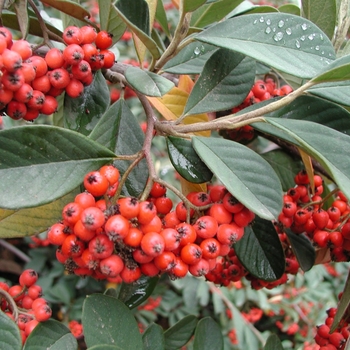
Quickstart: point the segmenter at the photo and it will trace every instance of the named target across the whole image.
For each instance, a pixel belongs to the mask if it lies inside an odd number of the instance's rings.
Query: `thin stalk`
[[[0,239],[0,245],[10,251],[23,261],[26,263],[28,263],[31,259],[31,258],[16,247],[3,239]]]

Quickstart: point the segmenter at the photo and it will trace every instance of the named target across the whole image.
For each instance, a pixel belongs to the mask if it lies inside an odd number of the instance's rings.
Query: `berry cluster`
[[[340,324],[334,332],[330,333],[330,329],[337,311],[337,308],[330,308],[327,312],[327,317],[324,324],[317,327],[317,332],[315,338],[315,342],[320,346],[320,350],[341,350],[345,348],[345,345],[350,335],[350,326],[349,324],[350,318],[348,317],[342,320]]]
[[[64,92],[72,98],[76,98],[83,93],[84,87],[92,83],[93,79],[93,72],[102,68],[109,68],[114,64],[115,56],[111,51],[107,50],[112,44],[112,36],[105,31],[96,32],[91,26],[80,27],[70,26],[64,30],[63,39],[67,45],[63,51],[56,48],[49,49],[44,57],[34,54],[29,42],[25,40],[13,41],[11,32],[4,27],[0,27],[0,63],[1,73],[0,110],[15,120],[23,119],[29,121],[36,119],[41,114],[50,115],[56,111],[58,104],[56,97]]]
[[[277,227],[280,233],[280,237],[284,242],[286,238],[283,232],[284,227],[290,228],[294,233],[298,234],[305,233],[317,248],[329,248],[331,253],[331,259],[338,262],[343,261],[349,261],[350,255],[350,207],[347,199],[341,191],[336,191],[337,195],[333,200],[330,206],[326,208],[331,197],[329,195],[324,198],[320,197],[323,192],[323,182],[322,177],[314,174],[313,183],[314,190],[313,191],[307,173],[301,170],[295,177],[296,187],[289,189],[284,198],[283,212],[279,215]]]
[[[231,113],[236,113],[252,105],[260,102],[266,100],[276,97],[280,96],[284,96],[292,92],[292,88],[288,85],[284,85],[279,88],[273,78],[267,76],[264,80],[260,79],[255,82],[252,88],[245,99],[240,105],[233,108]],[[238,128],[230,130],[220,130],[220,133],[224,138],[244,143],[251,141],[255,136],[254,129],[249,125],[245,125],[245,126]]]
[[[47,302],[42,296],[42,290],[40,286],[36,284],[39,275],[33,269],[27,269],[21,273],[19,280],[19,284],[11,286],[4,282],[0,282],[0,296],[1,310],[6,313],[9,317],[15,321],[19,328],[22,338],[22,342],[24,343],[29,335],[39,322],[47,321],[51,316],[52,312]]]
[[[51,244],[58,245],[57,254],[58,260],[65,265],[68,271],[80,275],[88,275],[98,279],[107,279],[111,281],[122,281],[129,283],[138,279],[141,275],[154,276],[166,272],[173,278],[182,278],[189,272],[196,277],[206,275],[217,267],[217,258],[228,254],[233,243],[237,242],[244,234],[244,229],[254,218],[254,214],[239,202],[221,185],[212,186],[209,192],[192,192],[186,198],[203,211],[188,210],[184,202],[179,202],[173,210],[173,201],[166,196],[166,188],[158,183],[153,184],[148,200],[142,201],[132,197],[120,197],[113,206],[113,196],[119,183],[119,170],[110,165],[85,175],[84,182],[86,192],[78,194],[73,202],[66,205],[62,212],[62,221],[52,225],[48,232],[47,237]]]

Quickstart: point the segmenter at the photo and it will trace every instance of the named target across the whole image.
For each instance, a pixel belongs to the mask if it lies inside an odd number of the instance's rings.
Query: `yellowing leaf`
[[[207,192],[207,187],[206,183],[198,184],[193,183],[189,182],[183,178],[181,176],[180,178],[181,187],[181,191],[186,197],[189,193],[194,192]]]
[[[182,114],[186,103],[188,98],[188,94],[176,87],[175,87],[163,96],[159,98],[151,97],[146,96],[152,104],[158,111],[166,120],[175,120],[179,118]]]
[[[194,85],[194,84],[193,80],[187,75],[181,75],[179,79],[178,88],[183,91],[187,92],[189,95],[192,90]]]
[[[313,168],[312,161],[311,157],[301,149],[299,149],[299,152],[307,173],[308,177],[310,180],[310,186],[312,194],[314,195],[315,191],[314,180],[314,172]]]
[[[152,104],[158,111],[166,120],[175,120],[179,118],[183,113],[189,94],[186,92],[176,87],[174,87],[170,92],[159,98],[153,97],[147,97]],[[186,117],[182,122],[187,125],[199,122],[207,122],[208,118],[207,114],[203,114],[193,115]],[[195,134],[203,136],[210,136],[210,131],[196,132]]]
[[[172,4],[178,9],[179,9],[180,0],[171,0]]]

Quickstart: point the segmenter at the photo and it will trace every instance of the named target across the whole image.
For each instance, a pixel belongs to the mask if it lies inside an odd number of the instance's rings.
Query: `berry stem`
[[[0,297],[5,299],[9,306],[9,308],[12,312],[14,319],[15,322],[17,322],[19,313],[18,307],[17,307],[16,303],[13,298],[9,293],[2,289],[0,289]]]

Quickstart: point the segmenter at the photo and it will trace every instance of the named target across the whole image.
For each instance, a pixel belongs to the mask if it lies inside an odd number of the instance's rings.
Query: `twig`
[[[32,260],[31,259],[31,258],[13,245],[9,243],[3,239],[0,239],[0,245],[2,246],[13,253],[23,261],[26,263],[27,263]]]

